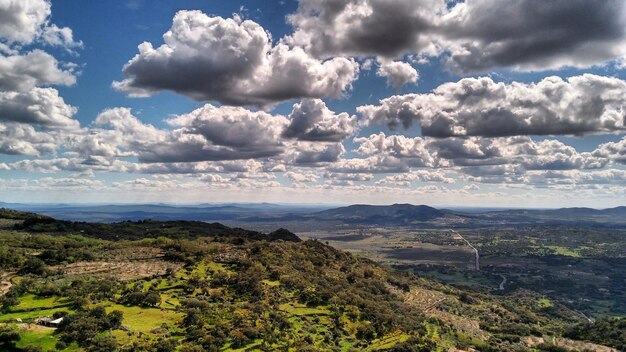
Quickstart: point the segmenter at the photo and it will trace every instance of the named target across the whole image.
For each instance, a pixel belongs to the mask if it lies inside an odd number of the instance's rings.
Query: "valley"
[[[472,230],[459,230],[462,237],[449,230],[418,230],[403,228],[364,228],[353,231],[340,231],[323,234],[316,232],[302,233],[303,238],[315,238],[328,243],[332,246],[364,256],[385,265],[451,284],[460,285],[493,293],[514,291],[519,288],[535,290],[591,317],[622,316],[626,315],[626,250],[626,231],[588,228],[555,226]],[[480,270],[477,270],[475,252],[465,241],[469,241],[480,255]]]
[[[516,227],[473,229],[417,229],[408,227],[358,226],[336,230],[293,233],[285,229],[264,232],[195,221],[150,221],[99,223],[61,221],[41,215],[5,210],[0,211],[4,226],[0,230],[0,263],[3,292],[0,298],[0,347],[13,351],[183,351],[444,351],[581,351],[616,352],[624,348],[624,280],[624,232],[616,230],[558,226]]]

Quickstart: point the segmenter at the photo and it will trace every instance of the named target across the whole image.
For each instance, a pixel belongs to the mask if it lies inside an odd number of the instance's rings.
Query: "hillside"
[[[157,221],[151,220],[118,222],[114,223],[93,223],[64,221],[46,217],[27,217],[23,222],[13,225],[14,229],[28,232],[57,234],[74,233],[79,233],[86,236],[112,240],[136,240],[146,238],[166,237],[171,238],[194,238],[206,236],[221,237],[241,237],[256,240],[272,240],[301,241],[296,235],[284,229],[277,230],[268,234],[237,228],[231,228],[218,223],[208,223],[197,221]]]
[[[293,206],[269,204],[241,204],[178,206],[160,204],[116,205],[89,205],[85,206],[67,205],[39,205],[9,204],[0,202],[0,206],[12,207],[16,209],[40,213],[58,219],[67,221],[112,223],[126,221],[141,221],[147,219],[158,221],[183,221],[226,222],[248,227],[244,224],[280,224],[289,228],[333,228],[336,224],[348,225],[413,226],[425,228],[470,227],[513,225],[517,226],[538,225],[559,225],[605,227],[626,227],[626,206],[604,209],[582,208],[539,209],[506,209],[502,210],[474,209],[470,211],[439,209],[425,205],[398,204],[388,205],[370,205],[360,204],[334,208],[319,206]]]
[[[415,222],[431,221],[440,218],[450,216],[450,214],[445,212],[425,205],[395,204],[388,206],[362,205],[355,205],[322,211],[312,214],[312,217],[318,220],[340,220],[347,223],[391,224],[409,224]]]
[[[50,236],[44,228],[23,225],[19,230],[6,228],[0,232],[0,265],[5,273],[1,302],[0,335],[5,337],[0,347],[24,349],[35,344],[45,351],[173,351],[249,351],[262,350],[319,351],[446,351],[458,349],[485,351],[554,351],[553,342],[604,351],[611,349],[563,338],[569,327],[583,321],[580,315],[559,304],[540,306],[541,296],[531,291],[519,290],[503,297],[454,287],[385,268],[370,261],[313,240],[303,242],[275,240],[272,236],[290,239],[292,234],[284,228],[262,238],[255,233],[209,224],[200,232],[201,224],[182,222],[152,238],[113,240],[124,224],[136,229],[146,224],[151,232],[169,224],[147,222],[115,224],[110,229],[86,223],[46,222],[55,225]],[[65,317],[58,329],[26,324],[44,316]],[[78,236],[73,230],[89,226],[99,230],[88,235],[100,238]],[[60,225],[68,226],[67,232],[62,233]],[[187,233],[183,237],[173,230]]]

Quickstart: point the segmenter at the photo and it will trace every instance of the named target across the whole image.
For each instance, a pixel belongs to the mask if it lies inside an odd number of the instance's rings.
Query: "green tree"
[[[46,272],[46,267],[45,262],[38,258],[33,256],[29,256],[20,271],[23,274],[31,274],[41,276]]]
[[[0,347],[3,347],[7,349],[14,348],[16,343],[16,342],[20,340],[20,335],[19,331],[16,326],[10,325],[6,325],[4,326],[0,326]]]

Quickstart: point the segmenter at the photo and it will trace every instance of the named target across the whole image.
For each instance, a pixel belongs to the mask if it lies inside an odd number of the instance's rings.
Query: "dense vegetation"
[[[8,254],[2,260],[4,290],[1,294],[0,339],[5,349],[55,351],[225,351],[246,350],[339,351],[362,350],[415,351],[443,351],[473,348],[480,351],[539,351],[560,348],[546,341],[561,343],[563,334],[574,334],[568,328],[582,321],[580,315],[557,303],[547,306],[536,305],[544,297],[528,290],[518,290],[506,296],[498,296],[457,288],[382,267],[370,261],[313,240],[301,241],[285,230],[268,235],[213,224],[149,221],[106,225],[33,220],[27,218],[23,223],[7,225],[0,233],[0,253]],[[64,319],[57,329],[28,324],[44,316]],[[151,235],[140,239],[142,233]],[[278,237],[291,241],[274,240]]]
[[[622,318],[607,318],[596,321],[578,325],[567,331],[565,335],[570,338],[575,339],[591,341],[616,348],[621,351],[626,351],[626,320]]]
[[[77,222],[57,220],[50,217],[37,217],[28,217],[20,223],[13,226],[17,230],[39,233],[51,233],[55,234],[78,233],[91,237],[112,240],[134,240],[164,236],[171,238],[194,238],[203,236],[232,237],[243,237],[253,240],[266,240],[271,241],[276,240],[299,241],[299,238],[283,228],[265,235],[256,231],[251,231],[239,228],[231,228],[218,223],[208,223],[197,221],[158,221],[146,220],[133,222],[129,221],[113,223],[99,223]]]
[[[466,242],[455,237],[454,232],[437,230],[416,230],[412,228],[384,228],[328,231],[320,240],[329,242],[334,247],[366,254],[380,262],[402,270],[410,271],[420,276],[499,294],[505,294],[521,289],[536,291],[546,296],[541,305],[550,305],[556,301],[593,319],[626,316],[626,230],[619,229],[561,226],[535,226],[513,227],[501,226],[476,230],[458,230],[480,253],[480,271],[475,270],[475,254]]]

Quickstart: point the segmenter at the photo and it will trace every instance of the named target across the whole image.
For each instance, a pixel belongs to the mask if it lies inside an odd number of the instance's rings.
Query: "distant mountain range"
[[[205,204],[190,206],[182,206],[159,204],[113,205],[83,205],[61,204],[32,204],[6,203],[0,202],[0,208],[6,208],[34,212],[50,216],[56,219],[75,221],[101,222],[134,221],[147,219],[160,220],[164,221],[169,220],[211,221],[218,220],[239,220],[240,218],[253,216],[266,217],[283,215],[289,213],[296,214],[313,212],[325,209],[327,207],[298,205],[294,206],[266,203],[250,204]]]
[[[372,224],[373,225],[394,224],[398,225],[403,224],[410,224],[416,222],[432,221],[443,218],[452,218],[458,216],[451,212],[434,208],[426,205],[396,204],[387,206],[373,205],[352,205],[344,207],[326,210],[311,214],[314,219],[322,221],[340,221],[350,223]]]
[[[265,203],[259,204],[242,204],[177,206],[161,204],[127,205],[31,205],[7,203],[0,203],[0,207],[36,212],[63,220],[101,222],[133,221],[146,219],[159,220],[228,221],[240,223],[322,224],[330,225],[335,224],[373,226],[458,227],[468,227],[514,225],[570,225],[583,226],[626,227],[626,206],[604,209],[580,208],[489,210],[481,211],[474,209],[470,211],[439,209],[424,205],[399,204],[387,205],[368,205],[360,204],[328,209],[322,206],[294,206]]]

